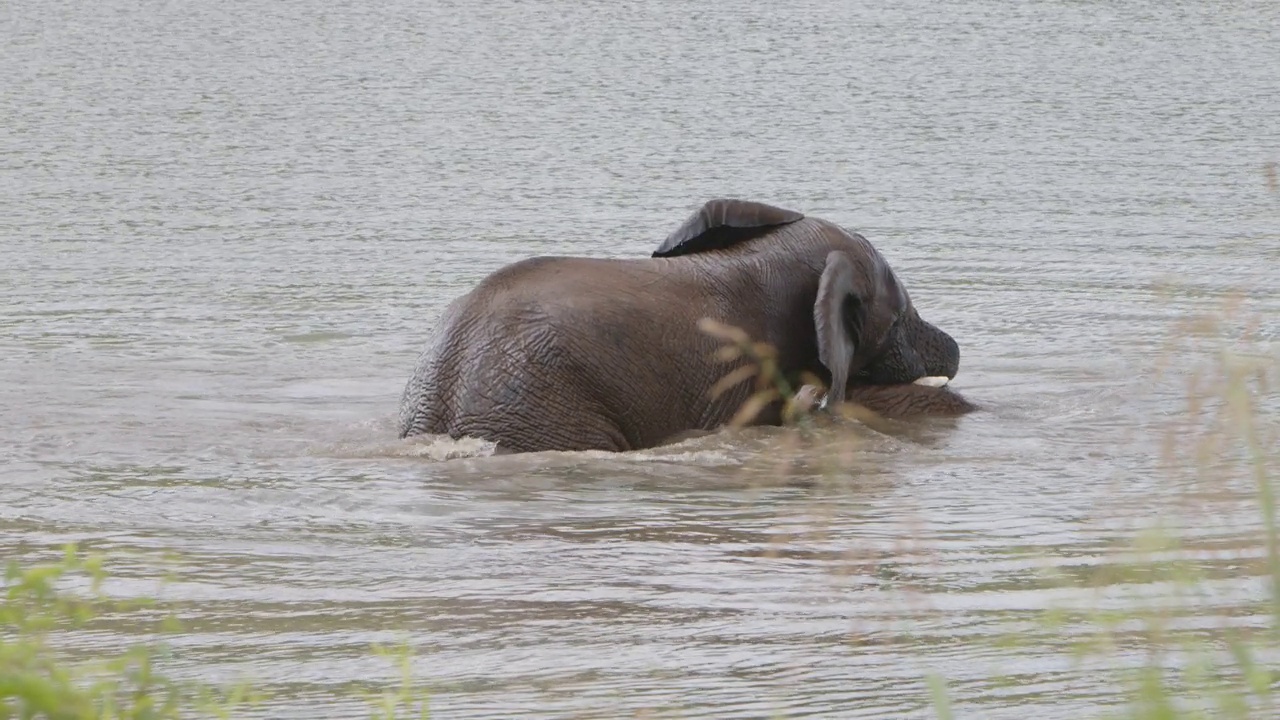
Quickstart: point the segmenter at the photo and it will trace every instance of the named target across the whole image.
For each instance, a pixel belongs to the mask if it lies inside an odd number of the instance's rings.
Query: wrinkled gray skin
[[[619,451],[652,447],[682,432],[716,429],[729,421],[754,388],[748,380],[713,399],[709,391],[715,382],[743,362],[725,363],[714,357],[722,342],[698,329],[699,318],[735,325],[778,349],[778,367],[798,387],[802,373],[813,373],[839,398],[849,386],[909,383],[923,376],[955,377],[960,352],[953,338],[921,319],[889,265],[865,238],[827,221],[788,210],[740,200],[711,200],[695,213],[647,259],[535,257],[499,269],[446,308],[405,389],[401,405],[399,435],[438,434],[493,440],[503,452],[597,449]],[[756,415],[755,425],[781,422],[781,402]]]

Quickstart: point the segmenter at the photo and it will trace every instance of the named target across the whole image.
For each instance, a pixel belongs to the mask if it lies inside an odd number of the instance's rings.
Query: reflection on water
[[[441,717],[624,717],[645,708],[677,717],[926,716],[925,672],[945,675],[961,716],[1075,718],[1108,701],[1116,666],[1141,655],[1134,645],[1107,659],[1074,664],[1068,647],[1083,631],[1049,631],[1031,622],[1046,606],[1126,606],[1160,584],[1118,574],[1097,593],[1062,589],[1042,577],[1048,568],[1082,578],[1120,564],[1109,552],[1157,517],[1185,526],[1211,596],[1174,617],[1191,630],[1259,623],[1259,546],[1249,476],[1235,467],[1211,484],[1189,470],[1199,461],[1184,433],[1169,452],[1163,435],[1185,415],[1188,380],[1215,350],[1174,336],[1175,324],[1240,292],[1263,347],[1280,333],[1280,206],[1261,169],[1279,143],[1274,3],[1110,8],[1072,2],[1011,8],[981,0],[875,8],[821,2],[765,8],[656,3],[377,3],[344,7],[291,0],[140,9],[126,4],[29,3],[15,12],[3,77],[0,236],[7,262],[0,278],[0,550],[24,558],[72,539],[124,554],[114,592],[151,593],[164,549],[183,556],[178,581],[165,588],[191,631],[175,639],[180,672],[214,681],[250,675],[275,695],[262,717],[351,717],[359,702],[336,699],[346,688],[390,675],[367,644],[408,635]],[[442,306],[500,264],[536,254],[644,255],[705,198],[737,195],[800,209],[863,231],[892,262],[919,308],[963,346],[957,388],[986,409],[958,420],[722,433],[633,454],[567,453],[491,457],[484,442],[393,439],[398,395]],[[124,621],[75,640],[85,652],[137,639],[142,630]],[[1029,642],[1011,649],[995,639],[1015,630]],[[1275,394],[1256,399],[1269,418],[1280,409]]]

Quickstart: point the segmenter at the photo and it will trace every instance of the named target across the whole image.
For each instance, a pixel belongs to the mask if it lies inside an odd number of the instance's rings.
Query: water
[[[181,553],[186,570],[163,596],[181,601],[189,632],[176,640],[178,672],[213,680],[252,676],[276,695],[264,717],[357,717],[360,703],[339,697],[351,684],[391,677],[367,644],[409,637],[440,717],[624,717],[649,709],[690,717],[927,715],[926,671],[947,676],[960,716],[1073,718],[1108,703],[1109,666],[1071,664],[1063,638],[1041,633],[1032,648],[1002,649],[990,641],[1052,602],[1078,601],[1033,579],[1041,563],[1091,567],[1129,522],[1185,511],[1158,460],[1164,432],[1186,407],[1186,379],[1208,351],[1176,337],[1175,324],[1241,293],[1264,345],[1280,333],[1280,200],[1268,187],[1263,164],[1280,160],[1280,12],[1274,3],[909,2],[880,7],[817,0],[796,4],[517,2],[36,3],[6,4],[0,74],[0,458],[0,553],[29,559],[70,539],[123,554],[115,592],[150,592],[162,549]],[[443,304],[504,263],[535,254],[645,255],[701,201],[718,195],[754,198],[829,218],[866,234],[901,274],[923,315],[955,336],[964,351],[957,387],[990,409],[955,423],[853,430],[836,438],[759,430],[620,457],[592,453],[486,458],[478,444],[394,440],[397,397]],[[1233,485],[1196,496],[1218,612],[1185,619],[1207,627],[1252,620],[1257,550],[1248,495]],[[89,651],[142,638],[127,622],[78,640]]]

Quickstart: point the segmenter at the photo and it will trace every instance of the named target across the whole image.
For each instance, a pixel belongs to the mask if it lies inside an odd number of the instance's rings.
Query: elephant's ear
[[[821,277],[814,309],[814,316],[819,355],[819,359],[830,372],[832,382],[827,394],[832,403],[844,400],[851,363],[861,334],[865,311],[861,300],[855,291],[853,262],[844,251],[832,251],[827,255],[825,267]]]
[[[652,257],[673,257],[728,247],[763,234],[776,227],[796,222],[805,217],[801,213],[756,202],[732,199],[714,199],[706,203],[669,236],[654,253]]]

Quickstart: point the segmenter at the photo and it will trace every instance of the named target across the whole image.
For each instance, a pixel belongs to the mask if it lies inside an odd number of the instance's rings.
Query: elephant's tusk
[[[807,411],[815,407],[821,409],[825,408],[828,399],[827,394],[822,392],[819,388],[813,385],[803,385],[795,396],[795,402],[797,407],[802,411]]]
[[[913,384],[918,385],[935,388],[939,388],[948,384],[951,379],[946,376],[925,376],[914,381]]]

